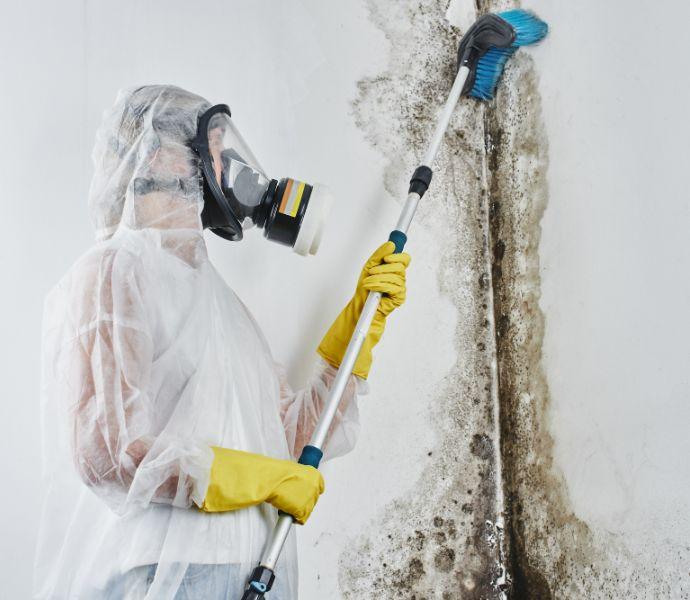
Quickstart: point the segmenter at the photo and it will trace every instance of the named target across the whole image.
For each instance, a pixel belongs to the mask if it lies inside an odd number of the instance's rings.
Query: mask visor
[[[208,130],[209,152],[216,182],[234,215],[245,229],[256,221],[256,214],[271,182],[227,113],[216,113],[209,121]]]

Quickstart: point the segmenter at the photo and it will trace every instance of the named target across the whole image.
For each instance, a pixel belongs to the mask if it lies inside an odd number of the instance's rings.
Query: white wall
[[[687,52],[683,44],[690,12],[687,2],[664,2],[663,9],[619,0],[604,3],[591,1],[563,4],[536,0],[531,4],[552,26],[548,44],[537,50],[544,115],[549,138],[549,202],[542,224],[542,305],[546,315],[545,362],[553,402],[552,425],[558,466],[564,470],[575,513],[594,526],[617,535],[637,558],[650,564],[662,558],[681,579],[688,576],[680,571],[690,531],[688,512],[690,438],[686,432],[690,417],[690,353],[688,349],[690,294],[690,194],[687,186],[690,88],[687,82]]]
[[[0,498],[0,565],[2,597],[25,599],[29,594],[40,499],[40,457],[39,384],[40,326],[43,296],[59,275],[92,240],[85,204],[88,146],[85,142],[85,86],[82,8],[80,2],[45,3],[35,6],[4,3],[0,9],[0,86],[0,129],[4,142],[0,151],[0,218],[4,231],[0,244],[3,279],[0,297],[0,375],[2,382],[2,400],[0,404],[0,471],[3,477]]]

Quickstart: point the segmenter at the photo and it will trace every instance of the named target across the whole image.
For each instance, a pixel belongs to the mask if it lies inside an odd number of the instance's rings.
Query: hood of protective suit
[[[93,155],[94,172],[89,195],[90,209],[98,240],[109,239],[121,229],[135,230],[154,229],[183,236],[202,233],[201,213],[203,206],[203,189],[198,156],[188,147],[196,132],[198,119],[211,105],[206,99],[174,86],[164,85],[151,85],[121,90],[113,107],[105,113],[103,121],[97,133]]]

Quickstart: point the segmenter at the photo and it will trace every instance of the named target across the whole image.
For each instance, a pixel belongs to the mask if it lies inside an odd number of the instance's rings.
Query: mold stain
[[[548,146],[543,126],[535,67],[529,55],[520,51],[509,63],[494,103],[460,101],[435,164],[432,186],[420,206],[415,226],[427,227],[444,243],[438,271],[439,290],[453,302],[459,314],[454,336],[458,359],[435,393],[431,415],[438,443],[428,453],[424,474],[409,495],[391,502],[367,531],[358,534],[340,556],[339,584],[343,599],[380,598],[431,599],[672,598],[688,597],[679,580],[683,576],[665,571],[660,558],[629,551],[621,539],[584,523],[572,512],[564,479],[553,462],[553,441],[548,428],[550,395],[541,359],[545,319],[539,307],[540,288],[539,259],[540,220],[547,203]],[[391,42],[387,71],[361,80],[353,107],[354,120],[370,144],[389,160],[384,173],[384,185],[393,198],[405,198],[408,178],[423,153],[437,114],[452,84],[459,31],[446,21],[447,0],[366,0],[371,20]],[[477,0],[477,12],[498,11],[516,5],[502,0]]]
[[[496,102],[485,112],[486,174],[489,191],[490,242],[492,258],[491,279],[499,380],[500,440],[506,501],[509,572],[512,580],[510,595],[514,598],[551,599],[554,592],[526,543],[526,523],[524,509],[525,494],[531,494],[538,489],[546,491],[550,497],[548,503],[565,507],[568,500],[553,493],[563,488],[552,473],[551,457],[552,443],[544,426],[544,418],[548,404],[548,391],[541,363],[544,319],[539,309],[539,266],[538,257],[539,225],[546,203],[546,186],[547,146],[541,121],[534,70],[528,57],[518,53],[506,71]],[[530,466],[528,476],[521,470]],[[539,502],[540,511],[546,505]]]
[[[688,598],[687,590],[669,567],[672,561],[641,548],[629,548],[623,539],[579,519],[572,510],[565,481],[553,458],[554,441],[549,430],[550,396],[542,359],[545,320],[539,304],[541,286],[539,264],[540,222],[547,203],[548,144],[541,116],[541,103],[536,72],[530,55],[518,52],[507,68],[495,101],[485,113],[486,163],[490,203],[490,243],[492,255],[492,281],[498,364],[500,408],[500,439],[506,507],[508,567],[512,577],[511,597],[516,599],[587,598]]]
[[[496,417],[497,398],[493,327],[487,308],[491,303],[488,201],[485,172],[484,106],[474,101],[459,104],[434,168],[434,180],[418,211],[415,226],[428,227],[442,243],[438,277],[440,291],[454,303],[459,316],[454,334],[457,361],[435,391],[430,413],[437,440],[427,459],[423,476],[408,496],[383,507],[375,525],[357,537],[340,556],[339,584],[343,599],[359,599],[365,597],[423,599],[468,598],[501,598],[504,582],[501,472]],[[390,41],[391,51],[388,69],[383,73],[360,81],[352,114],[369,143],[390,159],[384,173],[384,186],[393,197],[405,199],[408,180],[427,144],[439,109],[453,84],[457,44],[461,33],[445,20],[446,2],[435,0],[400,1],[392,0],[367,0],[371,18]]]

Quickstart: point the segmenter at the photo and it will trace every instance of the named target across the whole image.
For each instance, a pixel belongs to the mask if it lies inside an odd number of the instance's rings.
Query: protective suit
[[[44,318],[42,395],[46,494],[36,563],[35,598],[76,600],[129,599],[239,598],[276,519],[276,510],[266,503],[227,512],[200,512],[208,485],[214,445],[283,459],[296,458],[310,437],[336,369],[319,361],[314,376],[301,392],[292,392],[250,313],[209,262],[202,230],[203,195],[198,160],[187,144],[196,134],[198,117],[211,105],[198,96],[170,86],[149,86],[121,92],[99,131],[94,152],[95,173],[90,191],[90,206],[99,241],[81,257],[47,297]],[[344,454],[354,446],[358,427],[357,396],[365,392],[366,382],[352,375],[324,453],[327,459]],[[293,530],[277,566],[275,587],[266,597],[280,600],[297,598],[297,557]]]

